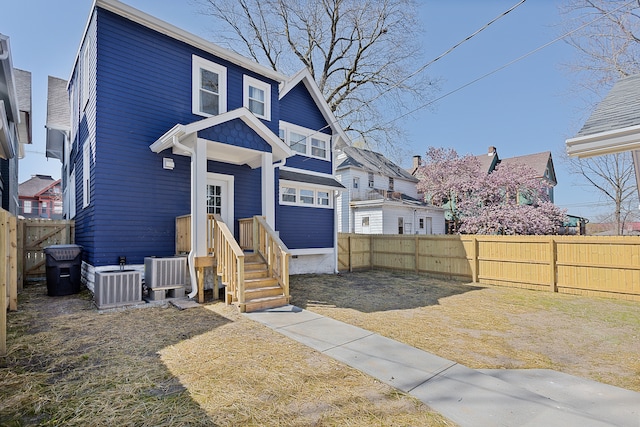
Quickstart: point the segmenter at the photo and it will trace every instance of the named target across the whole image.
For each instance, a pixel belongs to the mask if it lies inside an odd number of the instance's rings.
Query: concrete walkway
[[[512,426],[576,427],[599,426],[640,427],[640,393],[635,392],[548,370],[475,370],[363,329],[289,305],[281,308],[245,314],[246,316],[322,353],[344,363],[417,398],[436,411],[463,427]]]

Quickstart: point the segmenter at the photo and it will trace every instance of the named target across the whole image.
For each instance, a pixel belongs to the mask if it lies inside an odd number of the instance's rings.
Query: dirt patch
[[[640,303],[535,291],[461,283],[414,274],[374,271],[329,276],[309,275],[291,277],[292,304],[361,327],[430,352],[473,368],[541,368],[552,369],[640,392]]]
[[[101,313],[93,306],[89,291],[63,297],[47,297],[45,286],[28,286],[19,296],[19,311],[8,315],[8,355],[0,360],[0,426],[103,426],[107,425],[138,426],[313,426],[449,426],[454,425],[415,399],[285,337],[237,313],[235,308],[216,303],[181,311],[173,307],[134,309]]]

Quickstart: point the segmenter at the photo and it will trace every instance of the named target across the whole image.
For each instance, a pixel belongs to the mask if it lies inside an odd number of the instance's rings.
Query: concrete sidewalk
[[[410,394],[462,427],[513,426],[575,427],[602,426],[640,427],[640,393],[635,392],[548,370],[475,370],[363,329],[289,305],[281,308],[245,314],[250,318],[402,391]]]

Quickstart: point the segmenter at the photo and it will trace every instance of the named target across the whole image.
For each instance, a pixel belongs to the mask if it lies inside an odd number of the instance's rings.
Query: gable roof
[[[286,76],[270,68],[264,66],[228,49],[225,49],[211,42],[130,6],[117,0],[94,0],[90,12],[72,68],[72,73],[77,65],[80,55],[80,50],[86,36],[93,13],[97,7],[107,10],[132,21],[212,54],[242,67],[279,82],[286,81]]]
[[[554,183],[557,183],[550,150],[545,152],[513,157],[500,160],[500,165],[519,164],[523,164],[528,166],[535,170],[538,178],[543,178],[549,169],[549,175],[548,179]]]
[[[624,77],[616,82],[605,98],[601,101],[575,137],[566,140],[566,148],[569,155],[581,157],[586,157],[640,149],[640,74]]]
[[[45,154],[47,158],[63,159],[63,147],[65,136],[70,130],[70,108],[67,91],[67,81],[56,77],[48,76],[47,101],[47,112],[45,128],[46,128],[46,150]]]
[[[381,154],[370,150],[348,146],[339,149],[347,156],[337,167],[336,170],[344,169],[352,167],[370,172],[380,173],[388,177],[399,178],[412,182],[419,182],[419,180],[410,174],[410,173],[389,160]]]
[[[51,176],[45,175],[35,175],[31,177],[31,178],[24,182],[19,184],[18,189],[18,195],[21,197],[35,197],[41,194],[51,188],[60,183],[60,180],[54,180]]]
[[[338,135],[339,137],[335,144],[335,148],[339,148],[350,145],[350,140],[338,122],[335,116],[329,107],[324,97],[308,69],[304,68],[290,78],[280,87],[279,99],[281,99],[300,83],[303,83],[322,114],[325,120],[329,125],[334,133]]]
[[[293,154],[290,148],[277,136],[259,119],[245,107],[243,107],[221,114],[196,121],[187,125],[177,124],[149,146],[153,152],[158,153],[169,148],[175,147],[174,138],[179,139],[183,137],[211,127],[237,119],[241,120],[250,128],[272,147],[273,161],[276,162],[289,157]],[[253,151],[242,147],[236,147],[232,145],[223,144],[225,149],[219,151],[220,155],[224,150],[228,156],[233,156],[238,152],[240,157],[246,157],[246,153]],[[259,156],[251,159],[246,159],[250,167],[255,168],[260,166],[260,161]],[[175,153],[182,154],[187,154],[179,149]],[[222,144],[215,142],[211,142],[211,144]],[[227,161],[234,162],[229,157]]]

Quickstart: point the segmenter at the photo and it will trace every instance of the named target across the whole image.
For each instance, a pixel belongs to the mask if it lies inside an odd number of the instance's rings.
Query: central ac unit
[[[113,270],[109,271],[99,271],[95,272],[94,296],[94,301],[99,309],[109,308],[113,308],[142,303],[142,293],[141,272],[132,270]]]
[[[149,289],[167,287],[184,286],[186,282],[186,257],[145,257],[144,261],[145,267],[145,284]]]

